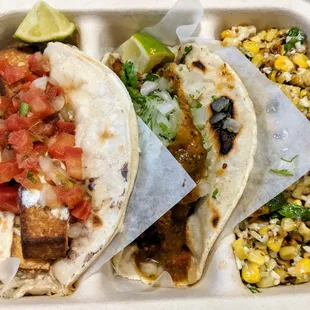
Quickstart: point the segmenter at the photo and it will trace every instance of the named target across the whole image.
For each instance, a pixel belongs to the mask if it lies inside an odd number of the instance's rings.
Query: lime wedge
[[[27,15],[18,28],[13,37],[27,42],[34,43],[51,41],[58,40],[62,40],[69,36],[73,33],[75,29],[75,25],[68,20],[64,15],[53,8],[43,1],[39,1],[41,2],[36,3],[29,13]]]
[[[154,38],[146,34],[136,33],[119,47],[123,62],[124,61],[132,61],[136,66],[138,72],[142,74],[148,72],[157,65],[161,63],[171,62],[174,60],[175,56],[170,50],[169,48]]]

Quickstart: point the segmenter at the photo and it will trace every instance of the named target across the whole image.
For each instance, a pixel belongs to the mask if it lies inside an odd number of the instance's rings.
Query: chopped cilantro
[[[270,171],[276,174],[284,176],[293,176],[293,174],[289,171],[286,169],[279,169],[281,170],[275,169],[270,169]]]
[[[284,48],[285,54],[295,48],[297,42],[300,42],[300,44],[304,44],[306,39],[306,37],[303,31],[296,27],[293,27],[288,31],[286,41]]]
[[[276,211],[282,207],[282,206],[286,204],[285,198],[283,194],[284,193],[281,193],[275,197],[267,203],[266,204],[270,209],[272,212]]]
[[[185,59],[188,54],[192,51],[193,47],[191,46],[187,46],[184,48],[184,52],[180,60],[180,64],[184,64],[185,63]]]
[[[205,125],[196,125],[196,126],[199,130],[203,130],[205,127]]]
[[[211,145],[206,149],[207,153],[211,151],[213,146]]]
[[[286,162],[291,163],[299,156],[297,155],[294,156],[294,157],[290,159],[286,159],[282,157],[281,156],[281,160]]]
[[[131,87],[135,89],[136,88],[138,83],[137,74],[134,63],[130,62],[131,61],[126,61],[121,67],[120,77],[122,81],[126,86]]]
[[[212,198],[215,199],[217,199],[217,196],[219,192],[217,188],[213,191],[212,196]]]
[[[282,207],[278,212],[281,215],[288,218],[298,219],[304,221],[309,221],[310,219],[310,210],[306,208],[305,207],[290,203],[283,206]]]
[[[27,179],[33,183],[34,184],[38,183],[37,182],[37,181],[34,177],[32,172],[28,171],[27,174]]]
[[[159,76],[155,74],[151,73],[150,73],[146,76],[145,81],[154,81],[160,78],[159,77]]]
[[[246,286],[253,294],[256,293],[260,293],[260,292],[256,286],[253,286],[249,284],[246,285]]]
[[[213,95],[211,97],[214,102],[217,98],[217,96]]]
[[[28,114],[29,110],[29,105],[26,103],[22,101],[20,103],[19,112],[20,116],[26,116]]]
[[[200,102],[196,104],[198,105],[195,106],[196,109],[198,109],[202,107],[202,104]]]
[[[164,133],[168,128],[167,125],[162,122],[161,122],[158,124],[160,128]]]

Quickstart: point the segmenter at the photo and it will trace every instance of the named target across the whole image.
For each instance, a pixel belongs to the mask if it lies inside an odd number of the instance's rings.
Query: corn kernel
[[[266,288],[270,287],[275,286],[274,281],[275,279],[272,277],[268,275],[269,276],[262,277],[260,281],[261,282],[256,283],[257,287],[262,288]]]
[[[295,53],[292,57],[293,62],[297,65],[302,68],[308,68],[308,66],[307,61],[309,60],[307,56],[303,54]]]
[[[263,65],[264,60],[264,56],[260,54],[256,54],[252,59],[252,62],[257,68],[261,67],[262,63]]]
[[[278,30],[276,29],[269,29],[266,34],[265,40],[269,42],[271,42],[276,36],[278,32]]]
[[[298,230],[300,234],[303,238],[304,240],[302,241],[307,242],[310,240],[310,229],[304,224],[306,223],[301,222],[299,226]]]
[[[225,38],[232,38],[232,34],[231,30],[228,29],[223,31],[222,32],[220,36],[223,41]]]
[[[287,272],[284,270],[279,268],[275,268],[274,270],[280,277],[280,282],[283,283],[285,282],[285,279],[287,275]]]
[[[302,206],[302,203],[300,199],[296,199],[292,201],[294,202],[293,203],[297,205]]]
[[[302,82],[300,78],[297,74],[293,74],[291,79],[290,84],[299,86],[303,83]]]
[[[272,251],[276,253],[278,253],[280,250],[284,238],[271,237],[267,242],[267,247]]]
[[[293,230],[290,234],[291,239],[292,239],[300,243],[304,240],[302,238],[301,236],[298,232],[294,231]]]
[[[279,252],[280,257],[284,260],[290,260],[295,258],[295,257],[298,253],[298,248],[297,248],[293,246],[285,246],[281,248]]]
[[[264,265],[265,261],[265,255],[262,251],[258,250],[255,250],[251,249],[247,255],[247,260],[258,265],[259,266],[260,266]]]
[[[283,218],[281,221],[281,226],[285,232],[286,231],[289,232],[294,230],[295,228],[296,230],[296,225],[293,219],[289,218]]]
[[[250,40],[257,43],[261,43],[261,38],[257,35],[252,37],[251,36]]]
[[[261,227],[263,228],[259,229],[258,233],[261,235],[265,235],[267,232],[268,234],[269,228],[268,226],[264,226],[266,227]]]
[[[243,265],[241,274],[244,281],[251,284],[254,284],[259,282],[261,277],[260,278],[259,266],[254,263],[249,262],[245,262],[245,264]]]
[[[309,274],[310,274],[310,259],[306,258],[304,258],[300,260],[296,263],[294,270],[294,273],[297,278],[302,279],[304,275]]]
[[[292,191],[294,188],[294,184],[292,184],[285,189],[288,191]]]
[[[238,239],[234,241],[233,246],[234,251],[237,257],[241,260],[247,259],[245,258],[247,257],[246,253],[244,249],[245,245],[245,241],[242,239]]]
[[[286,56],[278,56],[280,57],[276,58],[274,65],[277,70],[284,72],[291,72],[295,67],[291,60]]]
[[[264,31],[260,31],[257,35],[261,40],[265,40],[266,34],[267,32],[263,30]]]
[[[258,44],[255,42],[247,40],[246,39],[243,43],[243,47],[250,53],[254,56],[255,55],[259,52],[260,49]]]
[[[306,96],[307,94],[307,90],[306,89],[302,89],[300,93],[300,98],[302,98]]]
[[[286,77],[281,73],[279,76],[278,75],[276,79],[278,83],[282,84],[286,81]]]
[[[276,82],[276,76],[277,72],[278,71],[274,70],[268,75],[270,76],[268,76],[271,81]]]

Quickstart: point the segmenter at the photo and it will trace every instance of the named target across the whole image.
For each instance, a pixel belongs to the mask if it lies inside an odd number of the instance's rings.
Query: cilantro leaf
[[[285,169],[279,169],[281,170],[275,169],[270,169],[270,171],[276,174],[278,174],[284,176],[293,176],[293,175],[289,170]]]
[[[137,72],[134,63],[130,62],[131,61],[126,61],[123,65],[122,63],[120,75],[122,81],[126,86],[136,88],[138,83],[137,74]]]
[[[181,58],[179,63],[182,64],[186,63],[185,62],[185,59],[188,54],[192,51],[193,47],[191,46],[187,46],[184,48],[184,52]]]
[[[260,293],[261,291],[260,292],[256,286],[253,286],[249,284],[247,284],[246,287],[253,293]]]
[[[34,184],[38,183],[37,182],[37,181],[34,177],[32,172],[28,171],[27,174],[27,179],[29,180]]]
[[[291,163],[300,155],[295,155],[294,157],[290,159],[286,159],[282,157],[281,156],[281,160],[289,163]]]
[[[202,104],[200,102],[196,104],[198,105],[195,106],[196,109],[198,109],[202,107]]]
[[[286,42],[284,45],[285,54],[290,51],[297,46],[294,45],[298,42],[299,42],[302,44],[304,44],[306,39],[306,36],[303,31],[296,27],[292,27],[288,32],[287,35]]]
[[[286,203],[283,193],[281,193],[275,197],[267,203],[266,204],[270,209],[273,212],[278,210],[283,207]]]
[[[159,76],[155,74],[151,73],[150,73],[146,76],[145,81],[154,81],[160,78],[159,77]]]
[[[310,210],[306,208],[305,207],[290,203],[283,206],[282,207],[278,212],[281,215],[285,217],[296,219],[299,219],[303,221],[309,221],[310,219]]]
[[[211,145],[206,149],[207,153],[211,151],[213,146],[214,145]]]
[[[213,191],[212,196],[212,198],[215,199],[217,199],[217,196],[219,192],[217,188]]]

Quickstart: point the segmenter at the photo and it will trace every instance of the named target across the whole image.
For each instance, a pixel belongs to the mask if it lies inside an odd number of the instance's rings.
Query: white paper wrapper
[[[232,233],[234,226],[278,194],[303,175],[310,170],[310,122],[298,110],[273,82],[269,81],[243,54],[233,47],[223,48],[217,41],[204,38],[202,33],[195,37],[195,31],[203,16],[203,9],[198,0],[179,0],[176,4],[158,24],[152,27],[148,27],[142,30],[172,47],[180,43],[194,42],[200,44],[207,45],[211,51],[217,54],[234,69],[244,83],[253,102],[257,118],[258,128],[258,143],[254,166],[244,193],[214,248],[215,253],[210,254],[207,265],[207,270],[200,283],[194,286],[195,290],[201,288],[206,290],[206,294],[219,295],[251,294],[241,282],[231,247],[234,237]],[[107,283],[112,283],[108,290],[115,292],[121,291],[144,292],[156,289],[133,281],[114,276],[108,266],[104,266],[103,271],[107,279]],[[269,169],[287,169],[294,174],[290,177],[281,176],[273,173]],[[166,287],[173,287],[172,280],[164,274],[164,281],[160,285]],[[298,154],[297,159],[291,164],[283,162],[280,157],[290,159]]]
[[[137,238],[143,232],[195,187],[195,183],[162,143],[143,122],[139,117],[138,121],[139,133],[140,158],[138,171],[134,187],[127,209],[123,232],[118,234],[97,260],[90,267],[86,272],[81,279],[84,279],[95,273],[99,268],[127,245]]]

